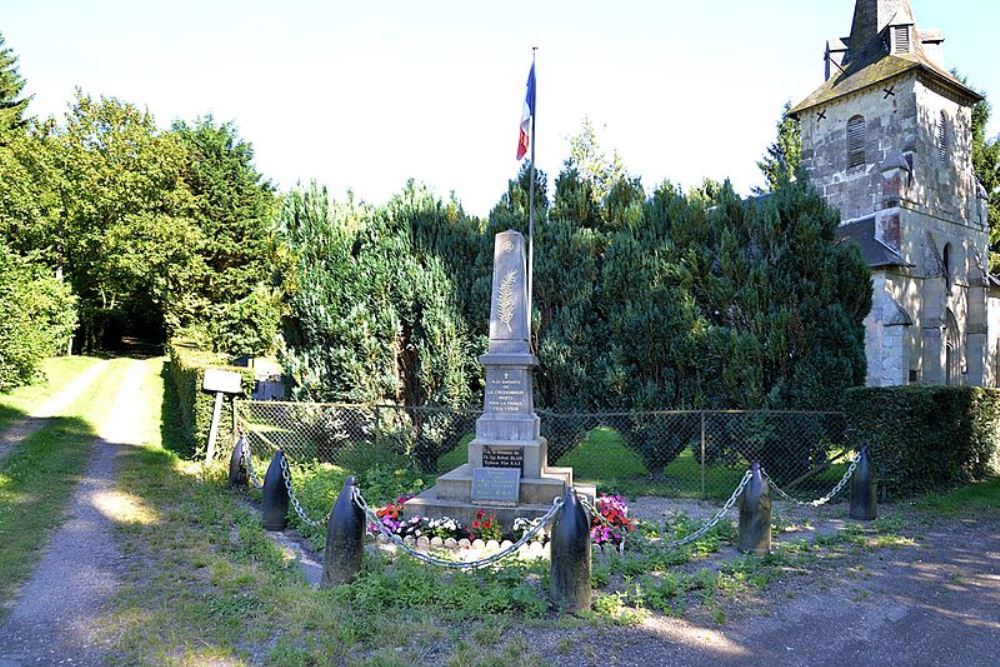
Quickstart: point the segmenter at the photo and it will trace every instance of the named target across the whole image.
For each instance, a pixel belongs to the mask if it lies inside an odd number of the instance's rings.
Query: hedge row
[[[250,398],[254,384],[254,370],[229,365],[227,358],[221,355],[199,349],[191,342],[184,340],[173,340],[168,345],[169,360],[168,367],[169,384],[173,390],[172,398],[177,408],[177,415],[188,449],[187,453],[196,457],[203,456],[206,450],[214,405],[215,395],[202,391],[205,370],[210,367],[239,372],[243,377],[244,398]],[[220,423],[217,442],[217,452],[221,454],[227,451],[233,441],[231,403],[228,399]]]
[[[846,391],[845,407],[848,419],[847,441],[855,448],[869,444],[880,482],[889,494],[899,496],[941,489],[946,486],[980,480],[1000,471],[1000,390],[969,387],[928,386],[905,386],[880,388],[857,388]]]

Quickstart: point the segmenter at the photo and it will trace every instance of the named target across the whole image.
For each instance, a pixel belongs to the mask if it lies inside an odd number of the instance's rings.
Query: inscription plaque
[[[471,500],[475,503],[489,505],[512,506],[517,505],[519,498],[520,470],[507,468],[477,468],[472,471],[472,477]]]
[[[506,371],[495,371],[491,369],[487,373],[487,378],[485,394],[485,409],[493,414],[514,413],[527,413],[532,409],[528,394],[529,381],[525,370]]]
[[[524,452],[522,448],[516,447],[498,447],[484,446],[482,453],[482,461],[484,467],[523,470],[524,456]]]

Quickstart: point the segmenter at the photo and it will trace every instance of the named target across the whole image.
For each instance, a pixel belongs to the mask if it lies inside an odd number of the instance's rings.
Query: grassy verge
[[[916,503],[922,509],[950,516],[965,514],[977,514],[1000,511],[1000,474],[981,482],[970,484],[942,493],[932,493],[925,496]]]
[[[96,426],[108,415],[110,404],[106,397],[116,389],[125,370],[126,361],[111,362],[108,369],[97,381],[94,391],[79,399],[67,410],[67,416],[49,419],[41,429],[30,436],[0,466],[0,562],[0,600],[11,599],[14,589],[32,573],[35,558],[51,530],[61,523],[67,503],[85,468],[96,433]]]
[[[53,397],[81,373],[98,362],[98,358],[81,356],[50,358],[42,363],[42,370],[46,380],[37,384],[18,388],[7,394],[0,394],[0,430],[4,429],[14,420],[27,414]]]

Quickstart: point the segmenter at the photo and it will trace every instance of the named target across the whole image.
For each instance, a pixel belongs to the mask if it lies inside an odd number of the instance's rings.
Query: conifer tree
[[[10,48],[5,46],[5,39],[0,33],[0,145],[6,144],[10,139],[10,134],[23,131],[27,124],[25,117],[26,110],[31,98],[22,96],[26,83],[20,74],[18,66],[18,58]]]
[[[786,102],[780,119],[776,126],[777,134],[775,141],[768,147],[764,156],[757,164],[765,178],[766,188],[755,188],[757,194],[775,190],[783,183],[793,180],[801,161],[802,148],[800,127],[798,121],[790,116],[791,102]]]

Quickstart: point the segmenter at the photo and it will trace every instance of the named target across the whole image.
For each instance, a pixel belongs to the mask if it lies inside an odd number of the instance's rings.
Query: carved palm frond
[[[517,274],[516,270],[510,270],[503,279],[499,288],[498,307],[500,321],[508,328],[508,331],[512,333],[512,322],[515,312],[516,303],[514,295],[514,290]]]

